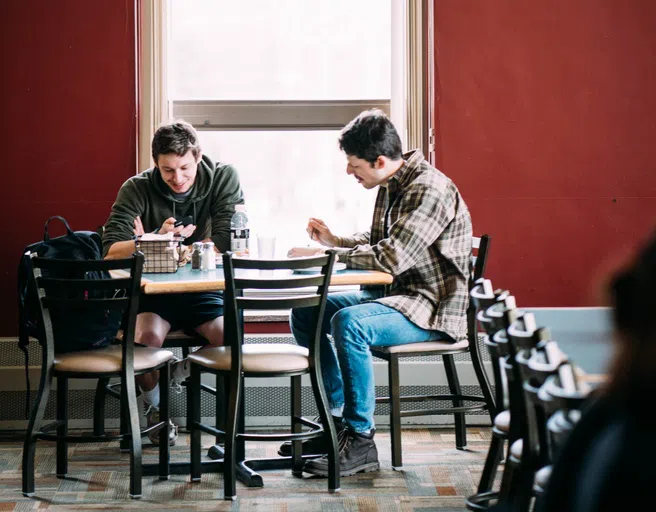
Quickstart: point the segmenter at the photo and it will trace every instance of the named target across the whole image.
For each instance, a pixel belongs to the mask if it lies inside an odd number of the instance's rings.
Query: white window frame
[[[433,13],[432,0],[392,0],[392,19],[403,19],[406,23],[393,23],[391,36],[392,52],[392,100],[328,101],[168,101],[166,86],[166,49],[169,23],[168,18],[169,0],[139,0],[136,7],[137,45],[137,101],[138,105],[137,128],[137,173],[151,167],[150,145],[154,132],[160,124],[172,118],[183,118],[200,130],[311,130],[340,129],[364,109],[379,108],[388,114],[398,130],[404,147],[408,149],[420,148],[426,157],[433,161],[432,125],[433,121],[432,100],[432,21]]]

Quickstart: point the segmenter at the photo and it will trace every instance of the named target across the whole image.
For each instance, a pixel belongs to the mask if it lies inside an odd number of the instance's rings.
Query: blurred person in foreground
[[[346,263],[348,268],[378,270],[392,274],[394,280],[387,290],[379,287],[329,295],[322,330],[321,367],[332,415],[338,430],[341,476],[380,469],[374,437],[375,384],[370,346],[384,346],[440,340],[453,342],[467,337],[466,317],[472,237],[470,213],[459,191],[451,180],[428,163],[419,149],[403,154],[400,138],[391,121],[380,110],[364,111],[342,130],[338,143],[347,158],[346,172],[367,189],[379,188],[370,231],[343,237],[335,235],[321,219],[310,218],[307,230],[312,239],[336,250],[339,261]],[[309,331],[308,309],[292,310],[290,322],[295,339],[301,345],[306,346],[315,334]],[[304,471],[326,477],[329,460],[325,457],[307,462]],[[316,438],[303,444],[303,453],[327,453],[323,438]],[[288,256],[308,256],[326,251],[320,248],[292,248]],[[278,452],[283,455],[291,454],[291,447],[285,443]],[[327,334],[333,335],[335,350],[331,345]]]
[[[656,233],[630,264],[612,278],[609,288],[612,309],[616,350],[607,381],[574,428],[554,465],[546,491],[537,508],[541,512],[580,512],[634,510],[629,504],[637,503],[635,510],[650,510],[656,508],[653,504],[649,505],[656,482],[656,445],[653,439],[654,423],[650,416],[656,393]]]
[[[237,172],[231,165],[215,162],[202,153],[196,130],[185,121],[175,121],[160,126],[153,136],[151,148],[155,166],[127,180],[121,187],[104,229],[103,240],[104,255],[106,259],[129,257],[135,250],[134,236],[146,233],[173,234],[185,237],[185,246],[197,241],[213,241],[217,251],[227,251],[230,246],[230,221],[236,205],[244,202]],[[141,295],[137,319],[135,338],[140,344],[152,347],[161,347],[169,331],[182,329],[199,333],[213,345],[223,345],[223,297],[221,292]],[[159,422],[159,371],[136,377],[144,398],[148,426]],[[172,364],[172,385],[178,385],[190,374],[187,359]],[[175,226],[176,220],[191,217],[191,222],[186,225]],[[177,426],[172,426],[170,443],[174,444],[177,437]],[[148,436],[155,445],[159,442],[158,432],[153,432]]]

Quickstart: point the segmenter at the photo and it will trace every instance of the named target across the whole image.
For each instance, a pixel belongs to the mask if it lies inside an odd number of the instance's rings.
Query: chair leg
[[[121,383],[121,394],[122,416],[125,416],[127,424],[127,435],[130,445],[130,479],[129,494],[130,498],[136,499],[141,498],[142,490],[142,451],[141,432],[139,420],[139,413],[136,400],[136,387],[133,375],[127,378],[122,374]]]
[[[68,378],[60,376],[57,378],[56,409],[56,419],[63,422],[57,428],[57,434],[62,437],[68,435]],[[68,443],[64,438],[56,441],[56,473],[58,478],[65,478],[68,471]]]
[[[503,455],[504,440],[500,437],[493,434],[480,480],[477,492],[480,493],[486,492],[492,490],[500,461]]]
[[[94,435],[101,436],[105,434],[105,415],[106,393],[106,388],[110,381],[108,378],[100,378],[98,381],[94,398],[93,428]]]
[[[493,424],[495,418],[498,412],[498,407],[502,407],[502,404],[496,404],[489,379],[486,371],[485,371],[479,350],[474,351],[470,351],[472,363],[477,379],[487,406],[488,413]]]
[[[51,387],[52,374],[52,370],[42,372],[39,388],[32,408],[24,442],[22,458],[22,492],[24,496],[29,497],[34,496],[35,486],[35,454],[37,439],[37,434],[40,430]]]
[[[240,396],[237,420],[237,433],[242,433],[246,431],[245,426],[245,401],[242,396],[245,392],[244,381],[243,376],[240,380]],[[237,436],[236,438],[235,447],[236,459],[238,463],[244,461],[246,457],[245,454],[245,440],[241,436]]]
[[[302,430],[302,425],[299,421],[299,417],[302,415],[301,406],[301,395],[302,391],[301,382],[301,376],[291,377],[291,429],[292,433],[300,433]],[[301,441],[292,441],[292,475],[300,477],[302,476],[303,461],[302,456],[302,446]]]
[[[324,386],[320,368],[315,367],[311,369],[310,374],[312,388],[316,404],[324,429],[324,433],[330,441],[330,446],[328,452],[328,489],[330,493],[340,491],[340,475],[339,458],[336,428],[328,407],[328,401]]]
[[[123,436],[119,443],[120,451],[124,453],[130,452],[131,450],[130,440],[127,434],[129,433],[129,413],[127,409],[127,404],[123,403],[123,399],[121,397],[120,415],[120,434]],[[121,384],[121,395],[122,397],[122,390],[123,386]]]
[[[190,478],[192,482],[199,482],[201,479],[201,432],[199,425],[201,418],[200,383],[200,367],[191,362],[190,375],[187,386],[187,427],[190,433]]]
[[[238,445],[237,440],[240,411],[241,393],[243,381],[240,375],[230,375],[229,380],[228,416],[226,419],[226,434],[225,445],[224,468],[224,499],[229,500],[236,500],[236,468]]]
[[[159,447],[159,476],[160,480],[168,480],[170,473],[170,449],[169,438],[171,426],[170,423],[170,361],[168,361],[160,370],[160,421],[164,421],[164,427],[160,430]]]
[[[392,466],[394,470],[401,470],[403,465],[402,458],[401,421],[401,413],[399,363],[399,359],[397,355],[392,355],[388,363],[388,376],[389,394],[390,400],[389,404],[390,410],[390,429],[392,460]]]
[[[225,380],[223,376],[217,373],[215,381],[215,415],[216,423],[215,428],[225,432],[225,420],[227,412],[227,404],[225,398],[226,397],[225,390]],[[224,442],[224,438],[220,436],[215,436],[215,442],[217,445]]]
[[[443,355],[444,366],[451,395],[460,395],[462,394],[453,356],[454,355]],[[456,441],[456,449],[463,450],[467,448],[466,434],[466,426],[464,413],[454,413]],[[452,401],[454,407],[460,407],[463,405],[462,400],[455,398]]]

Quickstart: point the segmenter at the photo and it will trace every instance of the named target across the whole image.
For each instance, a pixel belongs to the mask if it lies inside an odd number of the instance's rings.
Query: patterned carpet
[[[376,433],[381,465],[381,472],[364,474],[342,479],[341,492],[329,495],[326,480],[312,477],[294,478],[289,471],[264,472],[264,488],[247,488],[238,483],[238,501],[223,501],[222,474],[204,474],[201,483],[190,484],[186,475],[173,475],[169,481],[160,481],[155,477],[145,477],[143,481],[143,496],[141,500],[128,499],[128,456],[119,452],[117,443],[71,445],[69,452],[69,473],[66,479],[58,480],[55,475],[55,451],[53,442],[38,442],[36,492],[33,499],[24,498],[20,492],[21,484],[20,464],[22,445],[20,441],[0,443],[0,511],[56,510],[127,510],[147,508],[153,510],[212,510],[284,512],[343,511],[362,511],[443,512],[464,510],[464,497],[473,492],[479,479],[490,438],[489,428],[468,428],[468,451],[455,450],[455,435],[453,429],[404,429],[403,434],[404,471],[391,470],[389,432]],[[251,457],[275,457],[277,443],[247,443],[247,455]],[[172,460],[186,461],[188,456],[188,437],[182,434],[172,452]],[[155,462],[156,449],[146,446],[143,451],[148,462]],[[205,446],[211,445],[213,438],[206,436],[203,441]]]

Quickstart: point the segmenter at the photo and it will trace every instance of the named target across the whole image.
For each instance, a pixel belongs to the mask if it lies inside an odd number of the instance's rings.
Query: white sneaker
[[[170,378],[171,389],[172,389],[179,393],[183,392],[182,384],[190,375],[190,364],[189,359],[185,358],[183,359],[179,359],[175,361],[171,364],[171,380]]]

